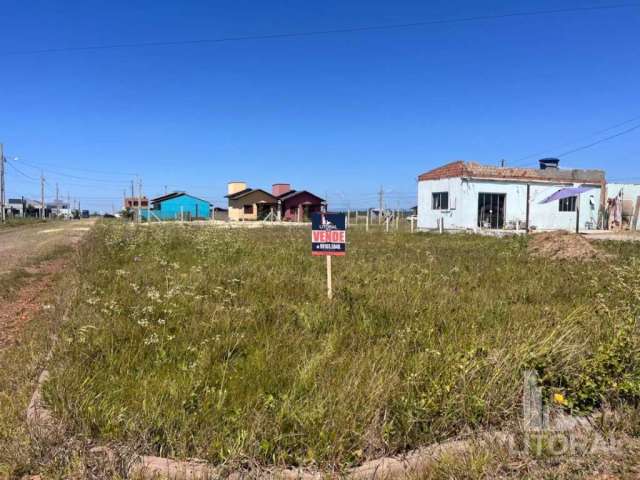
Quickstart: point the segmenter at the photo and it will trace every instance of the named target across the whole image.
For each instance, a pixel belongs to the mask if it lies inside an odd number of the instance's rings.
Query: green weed
[[[333,259],[335,300],[326,300],[324,260],[310,256],[309,232],[304,229],[270,228],[232,231],[174,225],[151,228],[112,224],[97,226],[84,246],[77,267],[81,286],[71,305],[69,323],[64,327],[46,395],[60,417],[76,432],[106,442],[124,443],[143,452],[180,458],[199,457],[217,463],[346,466],[386,454],[399,452],[476,429],[499,427],[519,418],[522,368],[534,365],[565,383],[554,387],[583,390],[575,379],[585,368],[582,362],[615,341],[617,332],[633,320],[635,297],[615,286],[620,269],[603,263],[563,263],[529,258],[524,238],[497,239],[466,235],[443,235],[350,231],[347,257]],[[640,253],[635,247],[621,253],[621,262],[628,264],[630,278],[640,273],[639,264],[626,261]],[[613,385],[599,385],[597,395],[608,396]],[[636,341],[636,330],[625,333]]]

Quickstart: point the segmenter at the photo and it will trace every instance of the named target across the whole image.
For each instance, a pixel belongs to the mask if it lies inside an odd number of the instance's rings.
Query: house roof
[[[234,199],[239,198],[253,191],[253,189],[251,188],[246,188],[242,190],[231,194],[226,195],[225,198]]]
[[[287,200],[293,198],[298,195],[305,194],[305,193],[314,197],[317,198],[320,202],[324,202],[325,200],[318,196],[306,190],[296,191],[298,190],[290,190],[290,191],[283,194],[277,197],[280,200]]]
[[[545,169],[502,167],[482,165],[475,162],[455,161],[421,174],[417,179],[421,181],[460,177],[471,179],[504,180],[510,180],[516,182],[542,182],[565,183],[583,183],[599,185],[605,183],[605,172],[600,170],[566,169]]]
[[[234,193],[235,194],[226,195],[226,198],[233,200],[241,198],[254,193],[262,193],[272,198],[274,202],[278,199],[270,193],[264,190],[260,189],[255,189],[247,188],[247,189]]]
[[[291,189],[277,196],[278,199],[282,199],[286,197],[288,197],[297,192],[297,190],[293,189]]]
[[[177,191],[157,197],[150,200],[153,203],[158,203],[183,196],[187,196],[208,203],[210,203],[206,200],[187,193],[183,191]],[[143,201],[147,199],[143,197]]]

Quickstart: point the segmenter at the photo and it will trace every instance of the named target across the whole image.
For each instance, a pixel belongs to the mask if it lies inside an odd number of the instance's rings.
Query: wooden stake
[[[631,230],[632,230],[636,231],[638,226],[638,221],[640,214],[640,197],[639,195],[636,199],[635,211],[633,217],[632,216]]]
[[[580,201],[581,197],[578,193],[576,200],[576,222],[575,233],[579,235],[580,229]]]
[[[327,276],[327,291],[328,299],[331,300],[332,298],[332,279],[331,260],[332,256],[327,254],[326,258]]]

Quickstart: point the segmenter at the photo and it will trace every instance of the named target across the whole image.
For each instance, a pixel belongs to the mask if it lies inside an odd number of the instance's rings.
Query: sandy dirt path
[[[13,270],[30,264],[34,261],[55,251],[57,247],[72,245],[79,241],[95,222],[92,218],[88,220],[52,222],[16,227],[0,228],[0,276]]]
[[[10,228],[0,229],[0,294],[0,351],[7,346],[12,344],[23,326],[42,308],[41,294],[53,285],[54,275],[66,267],[67,258],[60,254],[63,247],[74,245],[89,231],[95,220],[76,221],[56,222]]]

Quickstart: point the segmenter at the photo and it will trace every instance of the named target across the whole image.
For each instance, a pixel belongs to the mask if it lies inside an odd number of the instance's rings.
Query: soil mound
[[[546,232],[532,235],[528,243],[528,251],[533,256],[549,258],[555,260],[574,260],[583,261],[604,260],[612,256],[603,252],[594,247],[588,240],[579,235],[566,232]]]

